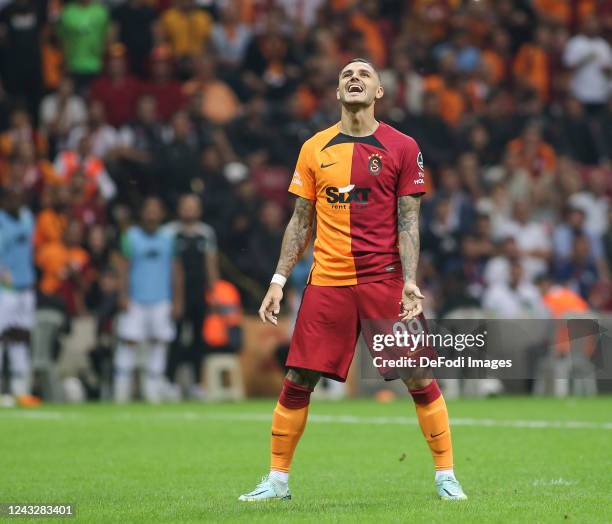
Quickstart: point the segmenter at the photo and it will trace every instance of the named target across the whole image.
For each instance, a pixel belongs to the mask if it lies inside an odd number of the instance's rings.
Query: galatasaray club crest
[[[370,174],[374,176],[378,176],[382,169],[382,156],[377,153],[372,153],[368,158],[368,169]]]

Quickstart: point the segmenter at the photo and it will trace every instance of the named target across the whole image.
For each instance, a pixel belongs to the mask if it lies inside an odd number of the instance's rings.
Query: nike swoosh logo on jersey
[[[320,168],[323,169],[334,165],[338,163],[339,162],[334,162],[332,163],[326,164],[322,163],[320,164]]]
[[[436,435],[430,433],[430,438],[434,438],[443,434],[444,433],[446,432],[444,431],[441,432],[437,434],[434,434]]]

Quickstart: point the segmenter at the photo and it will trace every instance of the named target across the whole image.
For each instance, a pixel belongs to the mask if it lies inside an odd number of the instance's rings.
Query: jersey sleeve
[[[291,182],[288,191],[306,199],[312,200],[316,200],[316,187],[314,166],[312,155],[311,147],[307,141],[302,146]]]
[[[426,191],[426,186],[424,164],[422,154],[418,145],[411,137],[406,143],[402,152],[399,176],[398,175],[397,196],[416,195],[424,194]]]

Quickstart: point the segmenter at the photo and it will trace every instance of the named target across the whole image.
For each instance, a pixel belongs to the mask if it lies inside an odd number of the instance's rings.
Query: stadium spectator
[[[44,97],[41,104],[39,121],[41,129],[46,135],[50,142],[51,150],[56,152],[57,150],[65,148],[68,137],[72,129],[86,123],[88,113],[84,102],[82,98],[74,93],[74,87],[72,79],[65,75],[60,82],[57,91],[50,93]]]
[[[60,242],[63,237],[68,219],[68,211],[71,196],[67,185],[63,184],[51,184],[45,190],[41,199],[41,206],[42,210],[38,213],[36,222],[34,238],[34,245],[38,250],[49,243]]]
[[[85,246],[90,258],[85,278],[87,285],[85,300],[87,307],[90,311],[96,311],[100,304],[104,303],[108,298],[106,295],[112,286],[109,285],[108,279],[116,278],[113,274],[117,267],[117,253],[109,240],[107,230],[105,226],[98,224],[94,224],[88,229]]]
[[[163,35],[169,44],[175,57],[179,60],[198,55],[204,51],[212,30],[212,19],[208,13],[198,8],[193,0],[174,0],[173,6],[162,14],[160,22]]]
[[[224,125],[236,118],[240,108],[238,99],[228,84],[219,79],[216,73],[216,65],[214,59],[208,56],[203,56],[194,60],[194,74],[192,79],[185,83],[183,87],[184,92],[187,97],[197,96],[201,105],[200,116],[215,125]]]
[[[612,70],[612,49],[607,41],[600,36],[600,29],[599,22],[596,16],[589,16],[583,21],[582,31],[569,40],[564,51],[564,63],[572,72],[570,87],[572,95],[584,104],[590,114],[595,115],[602,110],[610,95],[610,83],[609,76]]]
[[[104,51],[108,36],[109,24],[109,14],[107,8],[96,0],[77,0],[65,5],[62,9],[58,22],[58,34],[61,40],[67,69],[72,76],[78,91],[89,86],[91,81],[102,72]]]
[[[569,261],[573,254],[576,237],[581,236],[585,236],[588,241],[586,244],[588,246],[589,258],[597,264],[602,275],[608,275],[607,265],[605,261],[603,249],[600,237],[591,234],[586,230],[585,223],[585,213],[581,208],[574,205],[568,207],[565,211],[565,215],[563,221],[557,225],[553,233],[553,252],[555,256],[555,260],[557,264],[563,264]],[[584,244],[579,247],[583,248]]]
[[[8,172],[2,173],[2,181],[4,185],[9,186],[14,185],[22,187],[24,191],[23,200],[23,205],[32,205],[35,211],[42,192],[47,184],[52,183],[56,180],[54,170],[52,164],[45,158],[37,158],[32,144],[28,142],[21,142],[17,148],[8,164]]]
[[[453,146],[454,142],[453,135],[451,130],[445,121],[440,115],[440,95],[436,92],[429,91],[424,94],[423,99],[423,111],[421,115],[409,114],[407,120],[403,128],[406,132],[410,131],[419,144],[423,152],[423,156],[428,159],[428,165],[437,168],[445,164],[451,163],[455,158],[456,153]]]
[[[157,187],[166,202],[173,210],[177,202],[179,195],[193,191],[202,192],[203,186],[201,176],[198,150],[199,146],[192,122],[190,121],[188,113],[184,111],[178,111],[172,119],[172,135],[168,142],[164,143],[161,148],[157,179]]]
[[[522,265],[517,262],[511,262],[509,269],[509,280],[496,282],[488,287],[483,294],[482,303],[483,308],[493,313],[500,318],[516,319],[533,317],[540,318],[548,316],[538,288],[531,283],[524,280]]]
[[[116,167],[116,179],[118,183],[118,194],[123,202],[134,203],[138,201],[138,195],[147,195],[155,193],[158,189],[156,177],[156,164],[163,141],[164,128],[158,117],[156,101],[151,95],[145,95],[138,100],[135,120],[122,128],[120,132],[123,148],[119,164]]]
[[[586,186],[582,191],[575,193],[569,197],[568,202],[573,206],[582,209],[585,215],[585,220],[584,227],[587,232],[597,238],[603,235],[608,228],[608,217],[610,206],[610,199],[608,192],[610,187],[609,178],[609,174],[605,173],[602,169],[595,169],[590,172]]]
[[[579,234],[574,237],[572,252],[569,258],[564,260],[559,261],[556,265],[554,275],[557,281],[564,282],[584,299],[588,298],[591,290],[599,278],[597,267],[593,256],[589,238],[583,234]]]
[[[36,264],[41,273],[39,289],[45,303],[52,302],[60,304],[62,309],[70,316],[81,314],[85,311],[85,304],[84,300],[85,286],[84,274],[89,261],[89,256],[86,250],[81,247],[83,240],[83,226],[80,221],[72,220],[66,224],[63,236],[59,240],[47,242],[36,250]]]
[[[300,71],[294,47],[291,40],[282,28],[282,11],[272,10],[268,13],[265,31],[252,37],[247,49],[242,66],[242,80],[246,86],[253,94],[262,95],[271,100],[285,99],[296,87]]]
[[[136,102],[140,94],[141,88],[140,83],[137,78],[129,74],[125,47],[121,44],[116,44],[111,47],[107,64],[107,73],[91,83],[90,99],[102,102],[109,124],[115,127],[119,127],[133,119]]]
[[[224,68],[237,69],[241,64],[252,35],[251,28],[240,20],[239,5],[239,1],[228,1],[221,7],[219,19],[214,25],[211,36],[211,43],[221,66]],[[316,2],[308,2],[309,6]]]
[[[69,183],[73,176],[77,174],[84,175],[85,179],[88,196],[91,197],[98,195],[106,200],[113,198],[116,192],[116,187],[114,182],[108,173],[102,160],[93,153],[93,143],[94,135],[86,134],[79,139],[76,150],[66,150],[60,153],[55,160],[54,165],[55,171],[60,180],[64,183]]]
[[[533,219],[531,206],[527,200],[519,200],[514,203],[512,218],[500,224],[496,234],[502,238],[512,237],[515,241],[522,259],[522,265],[525,271],[525,277],[532,281],[536,276],[547,272],[552,252],[549,232],[544,225]]]
[[[542,25],[537,28],[535,36],[535,42],[527,42],[522,45],[517,54],[514,60],[513,67],[513,71],[517,85],[523,89],[535,91],[539,97],[541,101],[547,101],[550,96],[551,80],[549,72],[550,68],[548,52],[552,35],[550,27]]]
[[[16,150],[19,144],[23,142],[30,143],[36,151],[36,153],[42,156],[47,155],[48,151],[48,144],[46,138],[33,124],[32,119],[24,109],[20,108],[16,108],[10,115],[9,128],[0,135],[0,158],[5,157],[10,157]]]
[[[34,0],[16,0],[0,10],[0,53],[2,57],[0,68],[0,75],[7,91],[15,96],[22,97],[27,106],[32,117],[37,117],[37,108],[43,89],[41,48],[40,43],[43,29],[46,23],[46,13],[43,5]]]
[[[529,171],[533,179],[542,176],[553,175],[556,167],[557,158],[554,150],[551,145],[543,141],[541,124],[537,122],[530,122],[524,129],[520,137],[510,141],[507,147],[508,152],[517,155],[520,165]]]
[[[89,137],[91,153],[101,159],[106,160],[114,154],[120,143],[120,136],[115,128],[108,124],[103,103],[99,101],[95,101],[90,104],[87,122],[72,129],[70,133],[64,150],[73,149],[78,149],[82,141],[85,137]]]
[[[113,24],[113,29],[116,34],[116,39],[126,47],[129,61],[129,69],[142,78],[146,77],[148,60],[159,32],[157,20],[157,13],[149,0],[127,0],[120,4],[112,11],[111,16]]]
[[[423,95],[423,77],[414,69],[410,54],[406,49],[399,47],[394,50],[391,60],[390,67],[381,72],[381,81],[385,87],[386,95],[391,101],[391,107],[400,111],[405,115],[407,111],[412,114],[418,114],[422,111]]]
[[[442,268],[441,271],[444,272],[447,266],[451,267],[457,263],[456,257],[459,255],[460,244],[459,237],[459,223],[456,216],[451,213],[451,205],[448,199],[440,198],[436,203],[431,221],[423,232],[422,243],[423,249],[433,257],[433,261],[436,268]]]
[[[560,117],[553,120],[551,127],[551,134],[559,152],[569,156],[574,160],[585,165],[593,165],[597,163],[598,159],[597,143],[593,131],[593,127],[591,121],[585,114],[583,106],[576,98],[568,97],[565,102],[565,110]]]
[[[275,269],[276,259],[276,255],[279,251],[281,246],[284,231],[285,215],[282,208],[275,201],[268,201],[263,203],[259,212],[258,223],[251,237],[249,244],[249,250],[253,257],[252,265],[249,271],[249,275],[260,282],[265,280],[265,276]]]
[[[183,108],[186,102],[180,82],[173,75],[173,69],[172,58],[168,46],[157,46],[150,58],[151,64],[151,78],[142,85],[142,94],[153,96],[156,100],[157,110],[159,117],[162,121],[167,122],[179,109]]]

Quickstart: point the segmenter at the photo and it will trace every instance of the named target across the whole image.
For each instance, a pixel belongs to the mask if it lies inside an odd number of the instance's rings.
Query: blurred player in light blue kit
[[[175,320],[181,317],[183,305],[183,279],[182,270],[175,256],[174,236],[168,229],[160,228],[165,210],[159,198],[149,197],[144,201],[141,212],[141,224],[129,228],[122,237],[121,248],[123,259],[120,272],[120,297],[122,312],[118,319],[117,332],[119,340],[114,360],[115,378],[115,401],[120,402],[130,401],[133,371],[136,365],[136,349],[141,344],[147,344],[143,393],[146,400],[150,402],[161,401],[161,392],[166,362],[168,344],[175,338]]]
[[[7,350],[11,392],[15,397],[29,394],[31,385],[30,336],[34,324],[35,304],[35,273],[33,263],[33,241],[34,219],[30,210],[22,204],[23,194],[20,188],[13,186],[4,189],[0,214],[0,330],[2,342],[0,349],[0,377],[3,360],[2,349]]]

